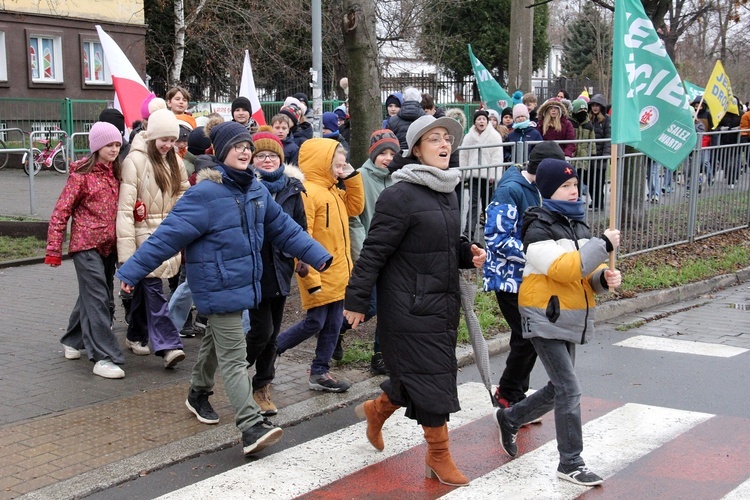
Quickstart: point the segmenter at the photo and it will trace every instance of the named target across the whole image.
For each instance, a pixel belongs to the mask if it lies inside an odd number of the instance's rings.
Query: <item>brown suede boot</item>
[[[369,441],[378,451],[383,451],[384,445],[381,429],[385,421],[400,407],[392,404],[386,394],[382,393],[376,400],[369,400],[355,408],[356,415],[360,418],[366,418],[368,424],[366,434]]]
[[[449,449],[449,440],[447,423],[440,427],[431,427],[423,426],[425,439],[428,444],[428,452],[426,458],[426,478],[436,478],[443,484],[454,486],[467,486],[470,480],[458,470],[452,459]]]

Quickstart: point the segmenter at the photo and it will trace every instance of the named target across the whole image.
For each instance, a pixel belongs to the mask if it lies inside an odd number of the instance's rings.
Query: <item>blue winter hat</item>
[[[253,144],[252,138],[246,127],[234,121],[222,123],[210,129],[210,139],[213,146],[215,156],[221,163],[225,160],[232,146],[241,142],[247,142]],[[254,151],[253,146],[250,151]]]
[[[336,113],[332,112],[324,112],[322,118],[323,128],[330,130],[332,132],[336,132],[339,130],[338,121],[338,117]]]
[[[523,103],[523,94],[521,90],[516,90],[512,96],[512,99],[513,105],[519,104]]]
[[[540,162],[536,172],[536,184],[539,191],[544,199],[550,199],[560,186],[570,179],[578,177],[575,168],[566,161],[553,158],[546,158]]]
[[[345,120],[347,116],[346,107],[345,105],[341,105],[335,109],[334,110],[335,115],[336,114],[339,119]]]

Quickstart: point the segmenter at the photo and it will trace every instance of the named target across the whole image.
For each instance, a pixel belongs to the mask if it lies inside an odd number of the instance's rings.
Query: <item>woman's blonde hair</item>
[[[161,191],[174,197],[179,193],[181,181],[181,174],[178,159],[173,147],[172,147],[164,157],[156,146],[155,140],[149,140],[147,143],[147,156],[152,165],[155,180]]]
[[[554,128],[558,132],[562,130],[561,117],[564,111],[558,106],[549,106],[549,108],[545,110],[545,114],[543,115],[542,130],[543,137],[547,132],[550,127]],[[557,107],[559,111],[557,116],[553,118],[549,112],[552,107]]]

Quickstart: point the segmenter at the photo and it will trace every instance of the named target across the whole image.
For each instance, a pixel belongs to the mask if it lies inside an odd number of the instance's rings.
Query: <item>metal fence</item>
[[[700,135],[695,149],[674,173],[629,147],[620,151],[617,170],[615,224],[622,234],[619,255],[623,257],[698,240],[725,232],[748,227],[750,223],[750,143],[737,143],[737,131],[708,133],[712,138],[712,146],[702,148]],[[476,239],[482,239],[484,223],[484,209],[492,198],[495,183],[501,178],[503,172],[513,163],[525,164],[529,151],[536,143],[504,143],[490,146],[509,148],[514,161],[490,165],[465,165],[460,167],[464,189],[461,202],[462,226],[464,233]],[[581,190],[587,206],[586,219],[594,235],[600,235],[610,224],[610,157],[592,155],[571,159],[579,174]],[[601,141],[561,141],[560,144],[575,143],[579,146]],[[463,147],[459,149],[479,149],[481,162],[481,148]]]

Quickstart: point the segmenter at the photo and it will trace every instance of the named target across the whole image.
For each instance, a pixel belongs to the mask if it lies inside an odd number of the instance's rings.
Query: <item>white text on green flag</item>
[[[632,146],[671,170],[676,170],[696,144],[696,135],[691,111],[681,79],[667,53],[663,42],[658,36],[651,21],[646,15],[640,0],[616,0],[613,58],[612,143]]]
[[[468,50],[475,78],[482,102],[484,107],[495,110],[498,114],[502,114],[503,109],[511,105],[512,101],[510,96],[503,89],[490,72],[474,55],[470,45],[468,45]]]

